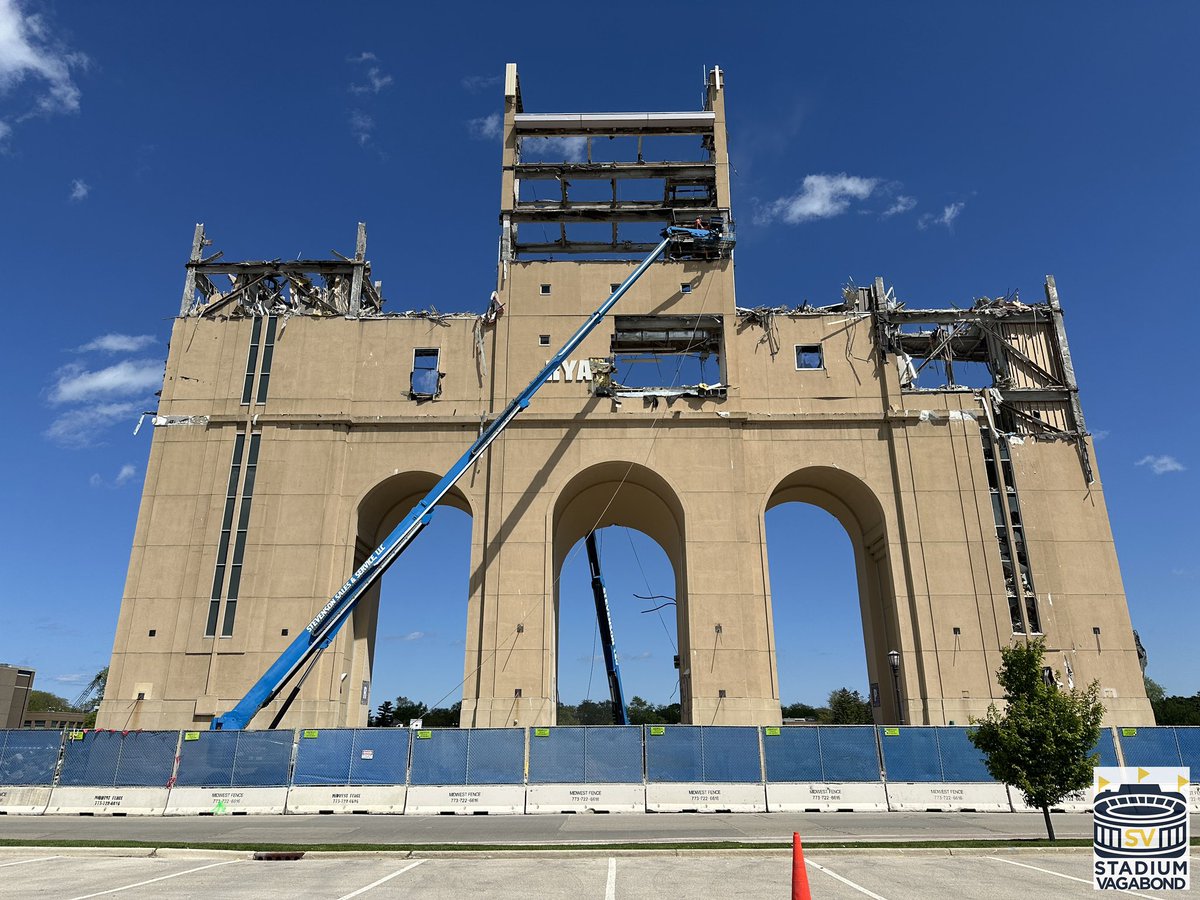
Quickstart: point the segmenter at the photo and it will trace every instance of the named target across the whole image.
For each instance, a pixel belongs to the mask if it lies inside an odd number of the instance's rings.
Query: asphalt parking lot
[[[194,851],[157,851],[162,855],[134,857],[111,855],[117,851],[34,851],[12,848],[0,855],[0,894],[7,898],[181,898],[330,898],[336,900],[391,898],[588,898],[686,898],[789,897],[791,861],[788,852],[699,852],[532,856],[496,856],[473,853],[414,858],[398,854],[312,855],[298,861],[253,861],[247,854]],[[939,900],[1095,897],[1089,877],[1090,851],[981,851],[951,855],[945,851],[814,851],[808,855],[808,873],[814,899]],[[1138,893],[1131,896],[1164,897],[1169,894]]]

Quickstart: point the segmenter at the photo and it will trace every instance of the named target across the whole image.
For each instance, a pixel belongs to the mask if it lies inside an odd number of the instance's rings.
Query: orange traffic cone
[[[793,837],[792,875],[792,900],[812,900],[807,875],[800,835],[794,832]]]

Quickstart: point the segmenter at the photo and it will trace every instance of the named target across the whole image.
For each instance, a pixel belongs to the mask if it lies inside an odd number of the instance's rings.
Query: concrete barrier
[[[885,786],[890,811],[1012,811],[1005,785],[993,782],[895,782],[888,781]]]
[[[39,815],[44,812],[49,802],[51,792],[51,788],[47,786],[0,786],[0,815]]]
[[[171,788],[164,814],[168,816],[201,815],[281,814],[285,811],[288,792],[288,787],[176,787]]]
[[[327,786],[293,785],[288,791],[285,810],[289,814],[313,814],[366,813],[399,814],[405,810],[406,785],[387,786],[373,785]]]
[[[808,783],[790,782],[767,782],[766,787],[766,801],[769,812],[841,811],[886,811],[889,807],[883,782]]]
[[[463,815],[494,814],[522,814],[525,809],[525,785],[410,785],[407,791],[404,813],[410,815],[459,814]]]
[[[1092,811],[1092,793],[1090,788],[1071,794],[1062,802],[1051,807],[1051,812],[1088,813]],[[1011,805],[1014,812],[1041,812],[1040,808],[1032,807],[1025,803],[1021,791],[1011,786],[1007,786]]]
[[[166,787],[59,786],[52,790],[46,814],[53,815],[122,816],[161,816],[166,810],[169,791]]]
[[[646,808],[648,812],[767,812],[767,802],[763,783],[684,783],[660,782],[646,784]]]
[[[526,791],[525,812],[529,814],[540,814],[582,812],[615,813],[620,812],[646,812],[646,791],[645,784],[634,784],[529,784]]]

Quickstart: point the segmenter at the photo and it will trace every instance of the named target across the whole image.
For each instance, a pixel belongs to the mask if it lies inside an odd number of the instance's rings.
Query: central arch
[[[895,701],[891,670],[886,657],[890,649],[897,649],[895,594],[892,586],[888,556],[887,528],[882,505],[872,490],[857,477],[841,469],[823,466],[813,466],[797,470],[786,476],[772,489],[764,505],[760,521],[762,540],[764,587],[772,603],[768,604],[771,664],[775,695],[779,695],[778,656],[779,636],[775,633],[773,603],[767,555],[766,512],[784,503],[795,502],[813,505],[831,514],[847,532],[853,548],[868,678],[872,686],[877,686],[879,705],[872,709],[877,723],[899,721],[899,710]]]
[[[592,531],[615,525],[625,526],[641,532],[656,542],[667,556],[674,574],[678,649],[680,661],[688,660],[687,635],[687,578],[685,513],[677,492],[661,475],[642,465],[627,461],[609,461],[586,468],[571,478],[559,493],[555,501],[549,525],[552,550],[548,580],[553,586],[551,622],[551,646],[555,649],[549,696],[556,697],[558,692],[558,655],[560,608],[559,578],[568,555]],[[683,661],[680,671],[679,702],[686,718],[689,695],[688,672]]]

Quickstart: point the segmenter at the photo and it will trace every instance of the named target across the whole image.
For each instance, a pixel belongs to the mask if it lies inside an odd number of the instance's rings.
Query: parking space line
[[[338,900],[349,900],[375,888],[406,872],[427,861],[426,859],[419,859],[404,867],[370,884],[350,893],[338,898]]]
[[[235,859],[218,862],[136,883],[76,897],[72,900],[87,900],[91,898],[115,893],[189,874],[196,872],[243,861]]]
[[[605,900],[615,900],[616,894],[616,858],[609,858],[605,894]]]
[[[0,868],[15,866],[36,862],[53,860],[63,858],[59,856],[48,856],[46,857],[34,858],[4,863],[0,864]]]
[[[885,900],[887,899],[823,866],[812,861],[806,859],[805,863],[840,882],[865,895],[876,900]]]
[[[1004,858],[988,856],[988,859],[994,860],[1056,876],[1062,878],[1090,885],[1092,885],[1093,881],[1077,877]],[[1155,898],[1132,891],[1118,891],[1121,893],[1143,898],[1147,898],[1147,900],[1155,900]]]

